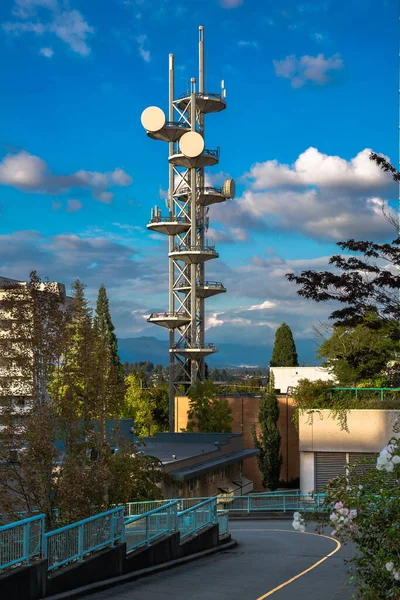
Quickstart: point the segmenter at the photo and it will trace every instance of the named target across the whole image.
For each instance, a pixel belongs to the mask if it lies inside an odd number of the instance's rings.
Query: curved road
[[[86,597],[89,600],[262,600],[270,597],[274,600],[349,600],[355,590],[348,583],[347,569],[343,559],[352,557],[353,550],[345,545],[331,556],[313,568],[315,564],[340,546],[337,542],[322,536],[311,535],[312,527],[308,527],[309,534],[295,533],[289,521],[236,521],[229,524],[232,537],[238,541],[238,546],[230,550],[142,579],[121,585]],[[281,586],[307,569],[311,570],[286,585]]]

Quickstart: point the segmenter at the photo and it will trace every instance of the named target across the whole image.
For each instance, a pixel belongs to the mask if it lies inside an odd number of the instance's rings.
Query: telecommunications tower
[[[226,92],[222,81],[220,93],[209,93],[205,88],[204,63],[204,26],[199,26],[199,68],[198,85],[195,78],[191,78],[191,89],[175,99],[174,70],[174,54],[169,54],[169,103],[168,118],[160,108],[153,106],[146,108],[141,115],[141,122],[150,138],[168,143],[169,181],[168,197],[166,201],[168,211],[165,216],[157,206],[151,211],[151,220],[147,226],[149,230],[169,236],[169,311],[151,314],[147,321],[169,329],[169,429],[174,432],[174,405],[178,387],[183,385],[186,391],[198,378],[203,382],[205,375],[205,358],[218,351],[214,344],[205,344],[205,299],[227,291],[222,283],[207,280],[205,274],[205,262],[219,257],[213,242],[205,236],[209,226],[208,214],[210,205],[234,198],[236,185],[232,179],[226,180],[222,188],[208,185],[205,175],[205,168],[217,165],[219,161],[219,148],[215,150],[205,149],[205,116],[212,113],[218,113],[226,108]]]

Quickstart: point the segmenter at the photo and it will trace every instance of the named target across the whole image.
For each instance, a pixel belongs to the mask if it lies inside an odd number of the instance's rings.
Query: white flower
[[[386,448],[386,449],[388,453],[393,454],[394,451],[395,453],[396,447],[394,444],[389,444]]]
[[[393,562],[389,562],[387,563],[386,563],[385,567],[388,572],[391,572],[392,571],[394,567],[394,563]]]
[[[347,508],[342,508],[338,510],[338,513],[343,516],[346,517],[348,515],[349,511]]]
[[[297,531],[299,531],[301,526],[300,522],[296,520],[295,519],[292,523],[293,528]]]
[[[392,457],[392,463],[396,465],[396,464],[400,464],[400,456],[398,455],[396,455]]]
[[[300,525],[300,532],[305,532],[305,526],[304,525]]]
[[[385,469],[388,472],[393,472],[395,466],[392,461],[391,461],[386,464]]]
[[[299,512],[295,512],[293,516],[294,521],[300,521],[301,519],[301,514]]]
[[[353,510],[350,510],[349,514],[349,518],[351,519],[355,519],[357,516],[357,510],[355,509],[351,509]]]
[[[338,516],[336,513],[332,513],[330,516],[330,521],[334,523],[337,521],[339,517]]]
[[[400,570],[398,569],[394,569],[393,572],[393,576],[396,581],[400,581]]]
[[[363,485],[360,484],[358,487],[360,491],[361,490],[363,489]]]

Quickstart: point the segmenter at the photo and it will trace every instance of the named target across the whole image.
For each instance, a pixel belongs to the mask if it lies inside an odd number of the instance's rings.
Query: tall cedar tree
[[[298,357],[292,332],[290,328],[286,323],[282,323],[276,332],[274,345],[271,359],[270,366],[275,367],[293,367],[298,366]]]
[[[288,279],[295,282],[301,288],[296,292],[301,296],[319,302],[334,300],[344,306],[332,312],[330,318],[337,326],[354,326],[365,323],[365,315],[372,311],[388,325],[392,339],[400,340],[400,303],[399,299],[400,279],[398,272],[400,265],[400,236],[389,243],[380,244],[370,241],[358,241],[351,239],[336,244],[344,251],[352,254],[347,256],[340,254],[331,257],[328,263],[334,267],[334,271],[303,271],[299,276],[292,273],[287,274]],[[369,157],[396,181],[400,181],[400,173],[383,157],[373,153]],[[389,216],[389,220],[397,227],[394,219]]]
[[[188,394],[190,400],[189,405],[187,431],[195,431],[207,433],[226,433],[231,432],[231,424],[233,419],[231,409],[227,400],[217,396],[218,390],[211,381],[205,380],[203,383],[198,379],[193,387],[191,387]]]
[[[280,452],[281,438],[278,427],[279,413],[279,407],[277,398],[274,392],[274,378],[272,374],[265,393],[261,400],[258,419],[259,421],[259,429],[254,425],[252,431],[254,443],[254,447],[260,451],[257,460],[259,468],[262,474],[262,485],[266,488],[272,491],[277,489],[279,484],[282,460],[282,456]]]

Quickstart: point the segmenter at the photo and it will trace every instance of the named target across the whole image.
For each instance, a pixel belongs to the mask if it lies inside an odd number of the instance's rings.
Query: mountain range
[[[218,344],[219,352],[206,358],[210,368],[225,368],[242,366],[263,367],[268,367],[272,352],[272,346],[243,345],[239,340],[238,344],[224,343]],[[120,359],[129,362],[149,361],[166,366],[169,360],[168,355],[168,341],[158,339],[154,337],[140,336],[142,337],[122,338],[118,340]],[[298,340],[296,344],[300,366],[311,366],[321,364],[315,357],[316,344],[314,340]]]

